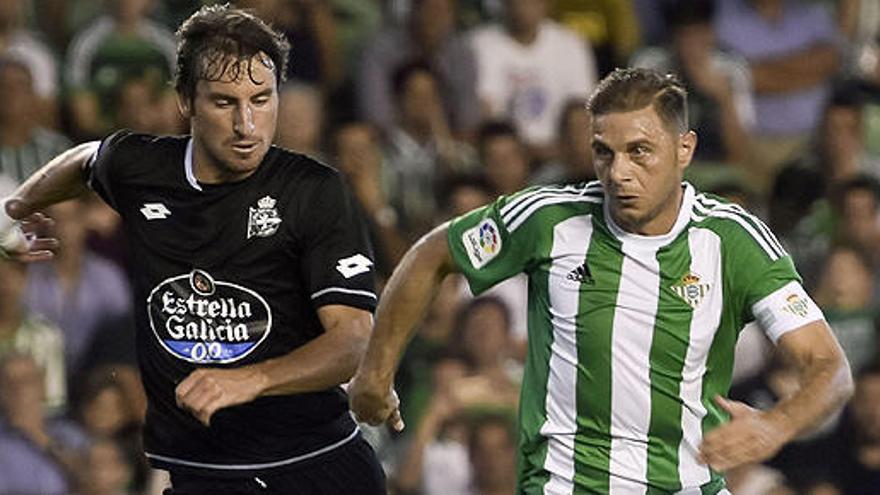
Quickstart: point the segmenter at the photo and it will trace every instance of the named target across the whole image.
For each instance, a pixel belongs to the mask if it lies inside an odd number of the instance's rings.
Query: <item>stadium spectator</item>
[[[560,114],[556,133],[558,155],[556,159],[539,166],[530,177],[529,182],[533,184],[558,183],[574,184],[595,179],[595,172],[592,162],[592,155],[588,130],[590,125],[589,116],[586,110],[586,100],[575,98],[566,102]]]
[[[688,90],[689,118],[700,142],[695,155],[695,160],[740,164],[746,157],[749,144],[749,132],[754,125],[755,111],[750,73],[746,62],[738,57],[721,51],[717,45],[716,34],[712,23],[715,9],[715,0],[666,0],[664,10],[671,39],[667,47],[648,47],[636,53],[631,62],[631,66],[651,68],[665,73],[674,72],[680,76]]]
[[[0,357],[15,352],[27,354],[41,367],[44,380],[43,387],[46,411],[54,413],[62,412],[67,404],[68,375],[65,367],[64,338],[60,329],[38,314],[28,309],[23,303],[23,295],[27,278],[27,268],[24,264],[10,260],[0,260]]]
[[[70,101],[72,124],[79,137],[92,138],[103,135],[112,128],[112,97],[123,83],[131,77],[148,77],[160,82],[168,81],[175,65],[175,42],[173,34],[163,26],[147,17],[155,6],[157,0],[106,0],[109,13],[102,15],[76,33],[68,48],[65,63],[65,78],[71,92]]]
[[[39,33],[26,29],[24,24],[26,0],[4,0],[0,5],[0,56],[13,58],[22,62],[27,68],[33,87],[34,98],[30,109],[33,113],[32,119],[39,125],[49,127],[58,126],[58,106],[59,80],[58,69],[54,54],[49,47],[44,44]]]
[[[4,103],[0,107],[0,172],[18,182],[22,182],[33,173],[44,163],[71,145],[70,141],[62,135],[44,126],[39,113],[33,110],[40,107],[39,97],[36,91],[36,82],[28,62],[19,55],[0,55],[0,93],[4,98]]]
[[[466,494],[470,493],[472,474],[468,460],[467,427],[464,412],[468,405],[459,402],[460,394],[456,395],[454,389],[456,382],[467,374],[467,365],[461,358],[451,354],[446,354],[432,361],[432,388],[427,406],[423,414],[411,416],[414,427],[407,441],[404,452],[396,469],[395,486],[402,493],[420,493],[427,495]]]
[[[874,298],[876,286],[873,268],[869,257],[855,248],[839,244],[832,249],[825,264],[819,284],[814,293],[815,300],[825,314],[829,324],[846,355],[854,374],[856,374],[871,361],[880,349],[880,339],[877,334],[877,325],[880,321],[878,311]]]
[[[50,262],[29,265],[24,302],[30,309],[43,315],[61,329],[64,335],[65,363],[68,375],[73,380],[90,359],[86,354],[96,333],[103,321],[121,316],[131,311],[131,305],[129,284],[123,272],[114,264],[90,252],[85,245],[87,230],[83,217],[86,210],[86,201],[81,198],[52,206],[48,211],[56,221],[56,232],[61,244],[56,257]]]
[[[281,89],[279,97],[279,121],[285,124],[278,126],[276,140],[277,145],[317,158],[324,157],[323,142],[323,135],[325,123],[324,98],[320,90],[314,85],[298,82],[288,82]]]
[[[880,186],[876,180],[866,176],[858,176],[838,185],[832,192],[832,200],[837,218],[835,238],[852,246],[869,257],[872,268],[877,274],[877,268],[880,261],[880,218],[878,214],[880,207]]]
[[[91,495],[127,495],[133,493],[131,489],[134,478],[134,469],[127,457],[123,446],[118,442],[110,438],[101,438],[91,443],[85,456],[85,465],[81,472],[77,474],[80,493]]]
[[[880,135],[871,135],[868,123],[869,113],[873,105],[870,96],[860,87],[854,83],[850,82],[836,85],[822,116],[819,143],[822,169],[829,182],[843,182],[861,175],[868,175],[880,181],[880,157],[869,151],[869,143],[880,138]]]
[[[475,130],[480,118],[480,109],[475,90],[477,77],[473,52],[463,36],[456,32],[455,24],[456,0],[414,0],[412,9],[404,26],[387,26],[367,45],[361,57],[356,84],[358,108],[361,118],[371,123],[384,132],[390,129],[395,119],[392,84],[394,71],[404,63],[416,59],[426,60],[438,77],[443,107],[453,132],[459,136],[466,136]]]
[[[597,73],[592,53],[576,34],[547,17],[547,0],[505,0],[505,15],[503,24],[492,24],[478,28],[472,33],[471,40],[477,63],[477,91],[487,118],[508,119],[515,124],[537,159],[542,161],[556,155],[553,148],[554,134],[563,105],[571,97],[585,98],[596,83]]]
[[[767,193],[779,168],[797,158],[805,152],[809,137],[819,126],[821,113],[828,95],[831,79],[839,67],[840,55],[838,50],[839,36],[834,20],[822,6],[809,4],[802,0],[719,0],[715,26],[720,45],[745,58],[749,65],[755,93],[756,120],[751,132],[753,147],[745,164],[750,182],[760,192]]]
[[[847,495],[868,495],[875,494],[880,483],[880,360],[876,360],[865,367],[857,378],[855,393],[850,404],[848,417],[851,428],[848,446],[840,452],[840,457],[828,457],[828,462],[838,466],[839,481],[843,487],[843,492]]]
[[[516,490],[516,459],[515,448],[517,440],[513,415],[486,414],[482,417],[477,418],[470,427],[469,444],[470,457],[473,475],[473,495],[502,495],[512,493]]]
[[[639,21],[633,0],[554,0],[550,3],[552,10],[552,17],[562,25],[579,34],[593,50],[597,65],[598,74],[605,75],[616,67],[623,65],[639,46],[641,37]]]
[[[416,236],[423,234],[435,223],[438,213],[438,185],[451,173],[467,171],[475,165],[476,158],[472,149],[454,138],[450,130],[440,97],[440,82],[428,64],[418,61],[411,61],[397,68],[393,76],[393,87],[395,106],[395,122],[386,135],[384,178],[388,186],[390,202],[400,214],[402,228]]]
[[[528,182],[531,168],[529,150],[511,121],[498,120],[485,122],[479,129],[477,141],[477,146],[483,173],[487,179],[493,190],[493,197],[510,194],[526,186]]]
[[[81,455],[89,445],[86,435],[71,422],[57,417],[47,417],[43,407],[45,398],[43,384],[43,371],[30,356],[12,353],[0,358],[0,493],[14,494],[18,493],[65,494],[73,492],[75,485],[75,475],[82,468]]]

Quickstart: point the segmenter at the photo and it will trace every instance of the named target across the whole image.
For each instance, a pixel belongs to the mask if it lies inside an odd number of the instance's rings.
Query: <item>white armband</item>
[[[779,338],[786,333],[796,329],[811,322],[824,319],[823,313],[815,303],[807,294],[799,282],[792,281],[754,304],[751,309],[759,325],[767,336],[776,344]]]

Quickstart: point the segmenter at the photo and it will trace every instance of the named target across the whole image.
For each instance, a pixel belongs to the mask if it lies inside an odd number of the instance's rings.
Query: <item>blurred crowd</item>
[[[764,219],[789,251],[849,358],[857,383],[855,396],[842,413],[771,460],[727,473],[734,494],[880,494],[880,182],[880,0],[243,0],[232,3],[249,8],[285,33],[293,47],[285,86],[281,89],[278,144],[316,157],[345,173],[371,231],[381,277],[386,278],[410,244],[433,225],[529,185],[594,179],[584,101],[599,80],[616,66],[641,66],[676,72],[690,91],[690,120],[699,137],[696,159],[686,175],[697,187],[737,201]],[[0,493],[161,494],[164,475],[147,467],[138,442],[146,402],[136,368],[126,249],[115,213],[95,197],[52,207],[62,245],[53,261],[27,266],[0,260]],[[100,138],[117,128],[160,134],[187,133],[168,81],[175,68],[175,29],[203,0],[0,0],[0,197],[72,143]],[[369,429],[396,494],[508,494],[514,492],[516,411],[526,340],[527,279],[513,278],[474,300],[463,280],[451,277],[444,282],[401,366],[397,384],[408,429],[398,437],[382,429]],[[753,324],[741,332],[731,397],[764,409],[798,389],[790,366]]]

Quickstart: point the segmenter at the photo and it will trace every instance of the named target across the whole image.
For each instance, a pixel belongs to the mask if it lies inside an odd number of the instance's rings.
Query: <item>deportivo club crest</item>
[[[670,287],[682,300],[694,309],[699,305],[710,290],[710,284],[702,283],[700,277],[696,274],[689,272],[681,278],[680,282]]]
[[[247,238],[256,237],[268,237],[276,233],[282,221],[275,206],[277,201],[268,195],[258,201],[257,208],[250,207],[249,212],[248,229]]]

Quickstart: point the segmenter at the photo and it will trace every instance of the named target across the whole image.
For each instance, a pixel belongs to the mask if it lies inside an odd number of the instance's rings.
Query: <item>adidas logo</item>
[[[569,280],[575,281],[581,283],[593,284],[594,280],[590,271],[589,266],[585,261],[583,264],[578,266],[574,269],[569,272],[566,277]]]

